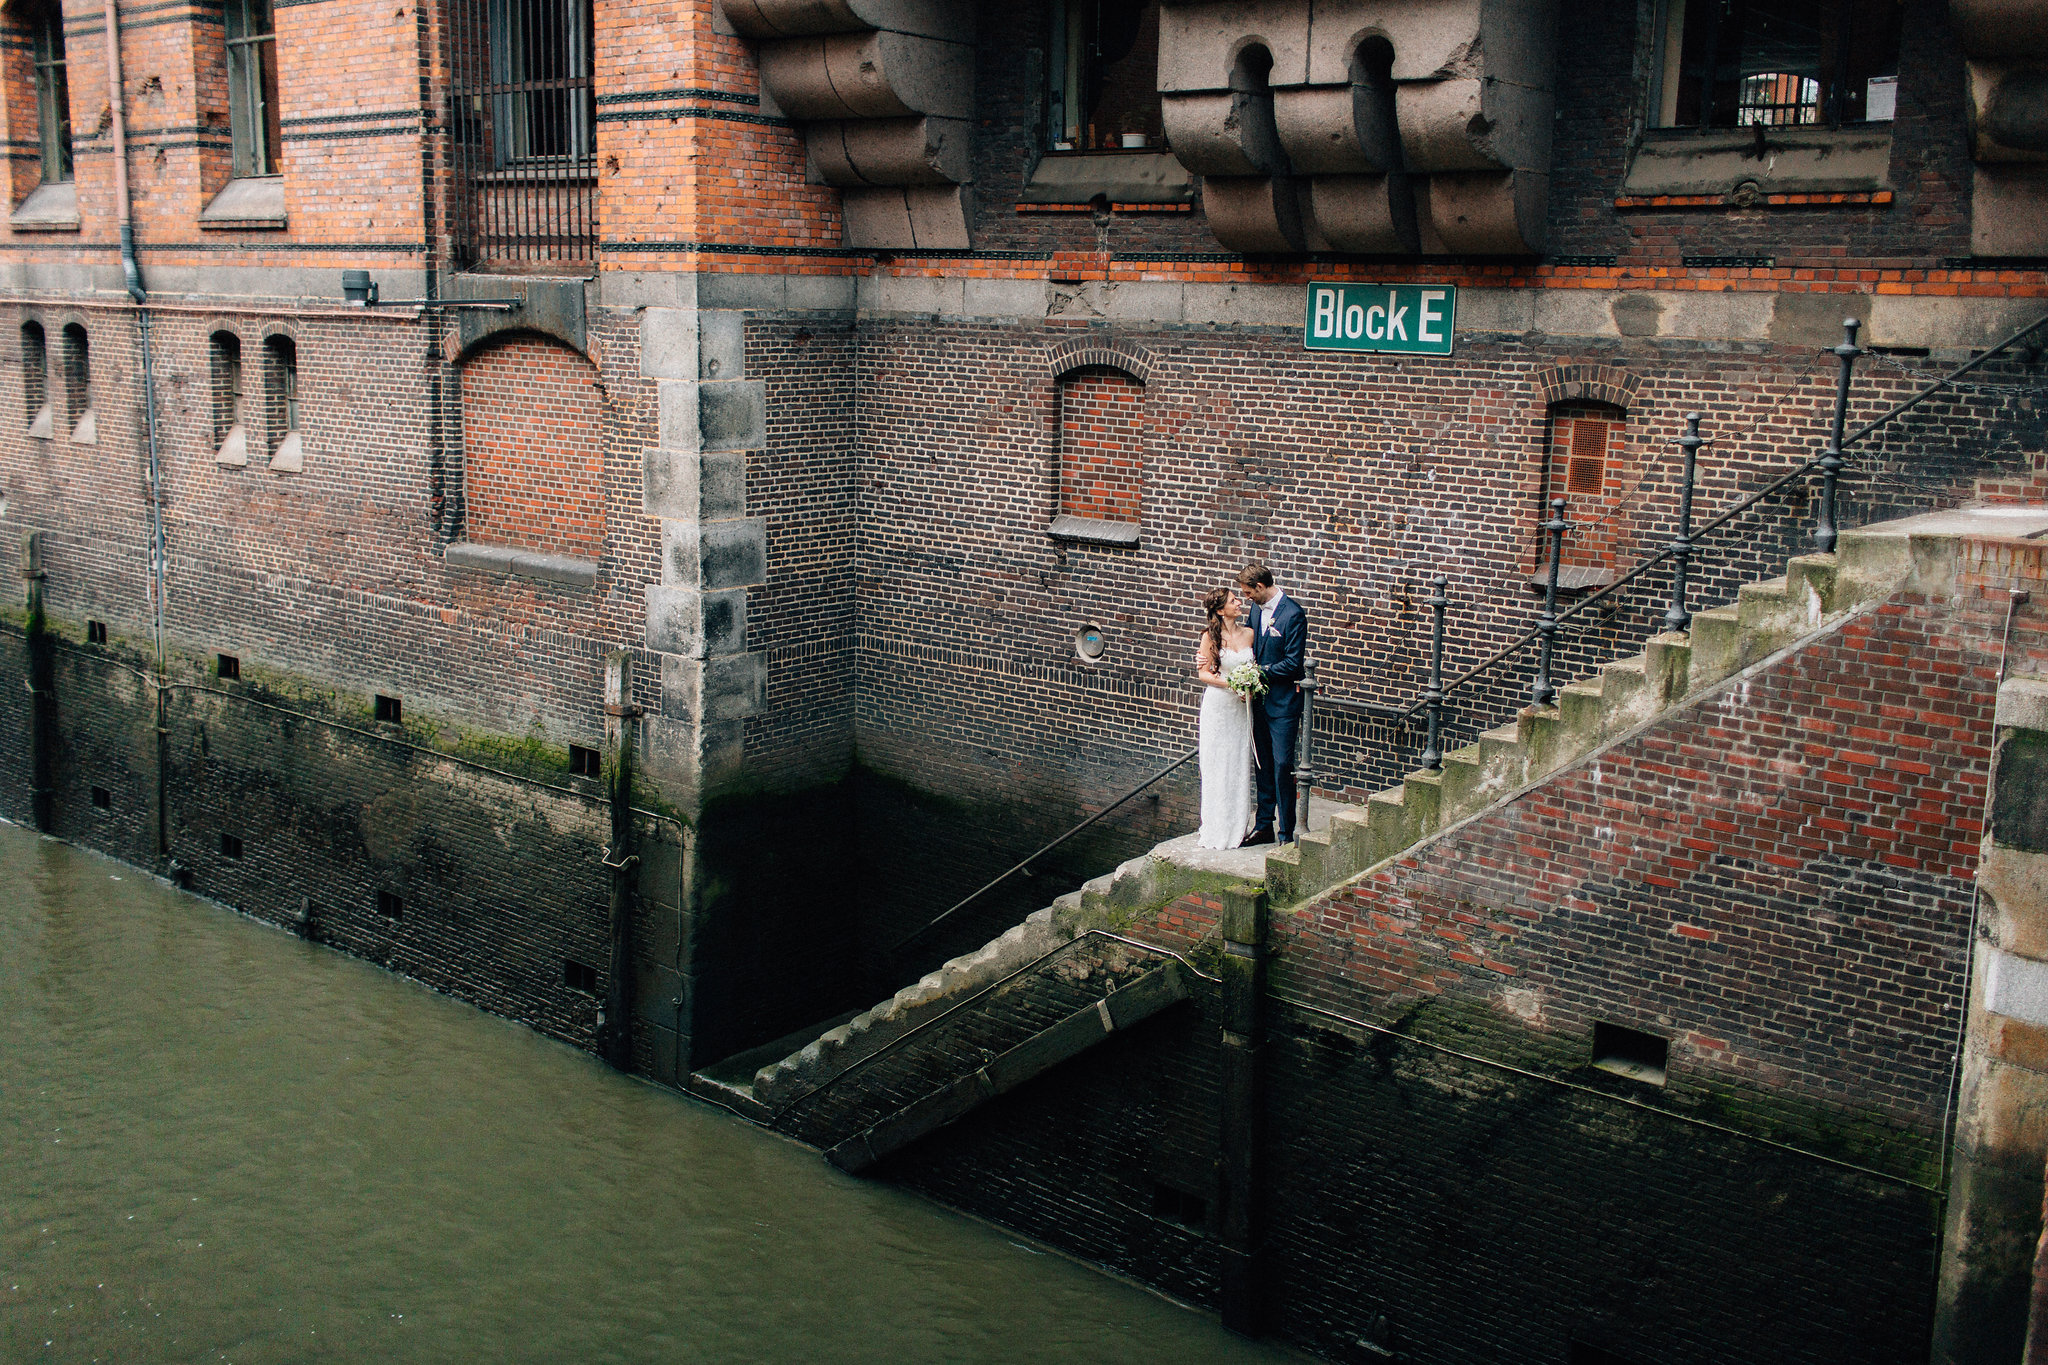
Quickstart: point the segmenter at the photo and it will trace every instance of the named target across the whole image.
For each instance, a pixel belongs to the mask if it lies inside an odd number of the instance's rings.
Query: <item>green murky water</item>
[[[834,1361],[1199,1362],[1282,1358],[1231,1338],[1213,1321],[894,1190],[837,1175],[815,1155],[702,1105],[614,1076],[577,1051],[164,887],[120,865],[0,824],[0,1362],[363,1362]]]

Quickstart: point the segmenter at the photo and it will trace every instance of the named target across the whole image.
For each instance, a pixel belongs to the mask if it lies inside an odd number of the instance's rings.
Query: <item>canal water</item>
[[[65,845],[0,824],[0,1362],[576,1362],[1223,1362],[1287,1358],[1230,1337],[1211,1319],[891,1188],[839,1175],[818,1156],[712,1108],[612,1074],[584,1054]]]

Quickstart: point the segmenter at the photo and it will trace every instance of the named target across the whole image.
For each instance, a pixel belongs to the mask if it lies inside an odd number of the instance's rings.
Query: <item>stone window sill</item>
[[[45,403],[36,412],[26,433],[32,438],[48,440],[54,439],[55,432],[54,423],[54,411],[51,404]]]
[[[1661,129],[1648,132],[1632,158],[1621,192],[1630,197],[1734,195],[1749,185],[1761,197],[1776,194],[1873,194],[1892,190],[1889,172],[1893,128],[1890,123],[1872,123],[1839,129],[1778,127],[1764,129],[1759,156],[1758,129],[1698,131],[1686,129]]]
[[[97,444],[96,425],[96,412],[89,408],[74,426],[69,437],[73,444],[88,445]]]
[[[230,180],[202,211],[198,218],[201,230],[278,230],[287,227],[283,178],[279,176],[241,178]]]
[[[1602,567],[1563,565],[1559,567],[1558,590],[1561,595],[1587,593],[1611,585],[1617,577],[1614,570]],[[1538,596],[1547,592],[1547,569],[1529,575],[1526,581],[1530,590]]]
[[[53,184],[43,184],[30,194],[10,216],[9,225],[12,230],[31,232],[75,232],[81,230],[75,181]]]
[[[240,468],[249,464],[247,435],[244,428],[239,424],[229,430],[216,452],[215,461],[218,465]]]
[[[483,573],[498,577],[517,576],[578,588],[595,588],[599,568],[596,561],[569,556],[540,553],[521,549],[470,542],[462,542],[448,546],[444,559],[449,567]]]
[[[1193,176],[1170,153],[1154,149],[1124,151],[1076,153],[1049,153],[1041,158],[1018,201],[1023,204],[1086,204],[1099,196],[1114,204],[1161,205],[1192,203],[1194,188]]]
[[[1052,539],[1071,543],[1088,544],[1121,548],[1136,548],[1140,543],[1140,529],[1139,524],[1063,515],[1054,518],[1048,532]]]

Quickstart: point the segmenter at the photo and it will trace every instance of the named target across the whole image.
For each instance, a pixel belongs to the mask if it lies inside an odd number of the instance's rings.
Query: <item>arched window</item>
[[[88,335],[82,324],[70,323],[63,328],[61,360],[66,425],[72,442],[82,444],[96,444],[96,420],[93,407],[91,366]]]
[[[49,400],[47,375],[48,365],[46,335],[39,321],[30,320],[23,324],[21,335],[24,408],[30,436],[48,439],[54,435],[54,420]]]
[[[263,348],[263,401],[265,444],[270,453],[270,467],[273,472],[298,472],[303,466],[296,345],[290,336],[274,335],[265,340]]]
[[[210,338],[210,356],[213,432],[216,463],[244,467],[248,462],[248,440],[244,409],[244,384],[241,341],[233,332],[220,331]]]
[[[1536,522],[1547,520],[1551,499],[1565,497],[1572,530],[1566,540],[1562,568],[1581,570],[1577,574],[1561,573],[1560,582],[1576,588],[1607,582],[1602,573],[1613,568],[1617,545],[1617,515],[1623,490],[1619,478],[1625,450],[1626,415],[1622,409],[1600,402],[1574,401],[1551,406],[1542,498]],[[1548,560],[1539,529],[1538,572]]]
[[[466,538],[479,543],[594,560],[601,554],[605,531],[603,476],[603,401],[596,386],[596,370],[585,358],[564,344],[529,333],[510,333],[467,360],[461,370]]]
[[[1146,467],[1143,381],[1125,372],[1100,365],[1070,371],[1059,383],[1058,519],[1054,532],[1072,538],[1124,544],[1137,543]]]

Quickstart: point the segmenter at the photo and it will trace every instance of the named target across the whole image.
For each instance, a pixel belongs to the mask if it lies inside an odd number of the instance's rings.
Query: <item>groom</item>
[[[1297,684],[1304,675],[1307,627],[1304,609],[1274,586],[1274,577],[1266,564],[1254,562],[1241,571],[1237,581],[1244,597],[1255,604],[1248,623],[1254,632],[1253,653],[1269,691],[1251,705],[1257,793],[1256,826],[1242,846],[1292,842],[1295,836],[1296,800],[1295,768],[1298,731],[1304,703]]]

